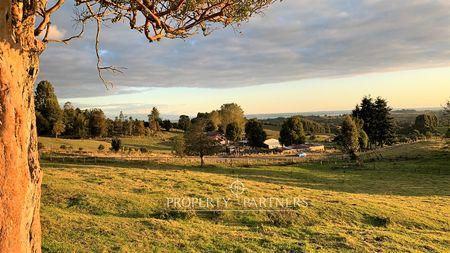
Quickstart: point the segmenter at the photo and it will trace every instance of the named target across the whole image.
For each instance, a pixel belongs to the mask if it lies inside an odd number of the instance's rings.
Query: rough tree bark
[[[39,1],[1,0],[0,5],[0,152],[0,252],[41,252],[41,237],[39,213],[40,205],[40,189],[42,174],[38,160],[36,127],[34,110],[33,87],[37,75],[39,62],[39,54],[43,49],[42,43],[35,39],[34,32],[35,17],[31,14]]]

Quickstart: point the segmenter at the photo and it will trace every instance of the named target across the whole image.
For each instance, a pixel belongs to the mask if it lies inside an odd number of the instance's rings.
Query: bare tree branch
[[[87,6],[87,12],[83,12],[80,16],[79,20],[82,24],[82,29],[78,34],[62,40],[48,39],[50,24],[50,18],[53,13],[60,8],[65,0],[58,0],[49,10],[41,9],[38,13],[44,18],[35,30],[35,36],[39,36],[46,29],[43,42],[53,42],[68,43],[70,40],[81,37],[84,31],[86,22],[90,20],[95,21],[97,29],[95,39],[95,48],[97,60],[97,68],[99,77],[107,88],[113,84],[104,78],[103,71],[110,71],[113,73],[122,73],[121,68],[117,68],[113,66],[103,66],[100,50],[100,35],[103,22],[114,23],[124,21],[129,23],[130,28],[144,34],[149,42],[153,42],[158,41],[164,38],[186,38],[201,31],[205,36],[222,26],[226,26],[236,24],[245,21],[253,15],[259,13],[277,0],[75,0],[76,6]]]

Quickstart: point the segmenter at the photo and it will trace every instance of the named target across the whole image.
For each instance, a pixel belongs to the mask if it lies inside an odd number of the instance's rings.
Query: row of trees
[[[364,97],[360,105],[357,105],[350,115],[345,116],[340,128],[340,132],[335,140],[342,148],[345,153],[349,154],[352,159],[357,159],[359,151],[369,148],[381,147],[385,145],[390,145],[400,140],[399,138],[404,138],[415,141],[422,136],[430,136],[437,133],[437,128],[439,124],[438,116],[431,112],[419,115],[415,119],[414,123],[405,123],[401,125],[396,125],[391,114],[392,109],[387,105],[387,101],[380,97],[374,100],[369,97]],[[449,120],[450,114],[450,100],[444,107],[443,112],[444,116],[443,120]],[[450,137],[450,126],[447,131],[446,137]]]
[[[96,137],[102,136],[105,134],[107,125],[106,118],[102,110],[98,109],[85,110],[81,110],[78,108],[74,108],[70,102],[67,102],[62,109],[60,107],[52,85],[47,81],[41,81],[37,86],[35,94],[36,116],[37,127],[39,135],[53,135],[57,137],[62,134],[68,135],[69,136],[81,138],[89,136]]]
[[[229,141],[235,142],[241,140],[244,134],[244,132],[251,146],[258,147],[263,147],[267,135],[264,131],[261,123],[255,119],[247,121],[244,116],[244,112],[240,106],[234,103],[226,104],[222,105],[219,110],[215,110],[209,113],[198,113],[196,118],[191,119],[186,115],[181,115],[177,124],[167,120],[162,120],[158,110],[155,106],[149,115],[147,122],[129,117],[125,117],[122,111],[115,119],[106,118],[104,112],[100,109],[83,110],[76,108],[69,102],[65,103],[62,109],[60,106],[58,100],[51,83],[47,81],[41,81],[37,86],[35,96],[37,124],[38,131],[40,135],[52,135],[56,137],[63,135],[71,138],[132,136],[153,135],[164,129],[168,131],[173,128],[177,128],[187,132],[194,127],[202,126],[204,131],[208,132],[212,131],[216,131],[225,135]]]
[[[148,122],[124,116],[123,112],[120,112],[119,116],[112,119],[107,118],[102,110],[97,108],[86,110],[82,110],[73,106],[69,101],[61,108],[51,83],[47,81],[42,81],[37,84],[35,94],[36,116],[38,135],[52,135],[56,137],[62,135],[73,138],[99,137],[136,136],[155,134],[163,129],[168,131],[178,125],[170,121],[161,119],[158,109],[154,107],[148,117]]]

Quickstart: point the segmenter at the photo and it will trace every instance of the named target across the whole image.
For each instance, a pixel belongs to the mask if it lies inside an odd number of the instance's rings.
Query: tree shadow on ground
[[[43,167],[60,169],[71,168],[120,168],[154,170],[171,171],[185,170],[195,172],[209,173],[233,177],[238,176],[243,179],[257,182],[270,183],[285,186],[340,192],[386,195],[415,196],[450,196],[450,188],[447,184],[450,180],[450,169],[445,166],[446,160],[431,157],[412,160],[408,160],[393,162],[389,161],[385,162],[381,161],[369,162],[360,167],[349,167],[344,162],[322,164],[318,163],[312,163],[282,166],[229,167],[217,166],[210,166],[202,167],[190,165],[178,165],[141,161],[113,160],[109,158],[105,158],[94,161],[89,160],[82,164],[76,161],[67,160],[56,162],[43,162]]]

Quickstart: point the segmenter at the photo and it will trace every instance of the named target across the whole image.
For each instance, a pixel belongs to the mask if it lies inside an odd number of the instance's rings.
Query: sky
[[[99,107],[109,115],[116,115],[121,111],[129,115],[149,113],[152,107],[156,105],[163,115],[193,115],[219,108],[221,104],[235,102],[241,105],[247,114],[347,110],[352,109],[364,95],[385,97],[392,108],[413,108],[438,107],[450,98],[450,0],[285,0],[272,6],[262,15],[255,16],[248,22],[241,24],[239,32],[229,28],[216,31],[206,37],[198,35],[185,40],[165,40],[150,44],[143,35],[128,29],[126,24],[114,24],[104,28],[101,39],[101,54],[106,65],[125,67],[124,74],[107,76],[115,85],[107,90],[97,76],[94,46],[94,27],[90,25],[83,38],[73,41],[69,45],[51,44],[41,57],[40,80],[52,81],[61,104],[68,101],[82,108]],[[70,1],[54,17],[51,34],[55,39],[69,36],[78,30],[72,21],[74,4]]]

